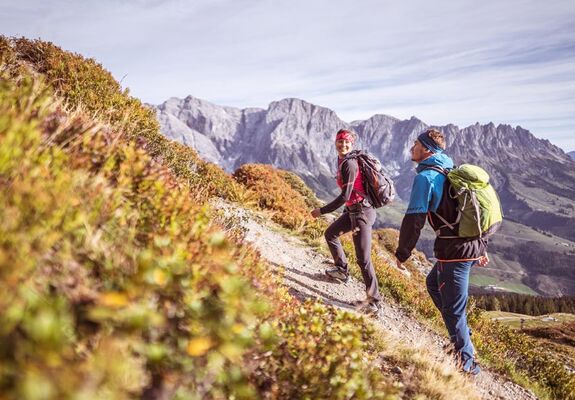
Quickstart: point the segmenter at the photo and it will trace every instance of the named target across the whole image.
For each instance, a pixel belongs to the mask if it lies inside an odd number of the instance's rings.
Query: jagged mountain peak
[[[446,129],[451,132],[452,131],[458,131],[461,129],[458,126],[452,123],[447,123],[449,124],[445,125],[445,129]]]
[[[310,107],[317,106],[312,103],[305,101],[305,100],[293,97],[287,97],[289,98],[284,98],[279,100],[273,101],[270,104],[270,108],[273,104],[273,106],[280,105],[287,105],[291,106],[296,105],[308,106]]]
[[[350,123],[351,126],[364,126],[369,124],[375,126],[386,126],[395,124],[401,121],[401,120],[392,116],[387,115],[383,114],[376,114],[365,120],[355,120]]]
[[[193,134],[195,140],[187,140],[188,144],[203,143],[202,147],[211,160],[215,160],[227,169],[232,170],[247,162],[264,162],[310,177],[307,182],[322,195],[336,190],[331,178],[335,172],[333,137],[338,128],[352,127],[358,134],[357,146],[366,149],[382,159],[389,171],[402,180],[398,185],[401,198],[408,198],[410,187],[409,182],[414,173],[409,150],[418,134],[430,126],[415,116],[403,120],[383,114],[377,114],[365,120],[355,121],[349,124],[339,119],[334,111],[298,98],[286,98],[270,103],[267,109],[239,109],[219,106],[189,96],[182,100],[171,99],[166,103],[185,104],[184,108],[157,107],[160,120],[171,138],[186,142],[185,137]],[[569,165],[573,163],[563,151],[545,140],[538,139],[527,130],[507,124],[496,125],[492,121],[483,125],[478,122],[462,129],[453,124],[437,127],[445,132],[447,137],[448,153],[453,156],[457,163],[470,162],[485,166],[494,177],[494,181],[500,185],[507,182],[506,173],[516,173],[526,177],[528,171],[535,176],[545,160]],[[186,133],[184,127],[191,129],[192,133]]]
[[[203,111],[206,113],[211,112],[221,113],[223,111],[227,113],[236,115],[241,114],[242,110],[240,108],[229,106],[221,106],[206,100],[189,95],[182,99],[175,97],[171,98],[163,104],[176,105],[183,109]]]
[[[328,118],[334,118],[339,119],[334,111],[328,108],[324,107],[296,98],[285,98],[278,101],[270,102],[268,109],[268,113],[275,115],[303,115],[307,116],[318,115],[325,116]]]

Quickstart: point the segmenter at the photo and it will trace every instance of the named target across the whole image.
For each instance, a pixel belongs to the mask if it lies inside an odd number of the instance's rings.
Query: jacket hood
[[[426,159],[420,162],[417,167],[417,171],[418,173],[427,167],[432,166],[437,166],[446,169],[452,169],[454,166],[453,160],[450,157],[443,153],[437,153]]]

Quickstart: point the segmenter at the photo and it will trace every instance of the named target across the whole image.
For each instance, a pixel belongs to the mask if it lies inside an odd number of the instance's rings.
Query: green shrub
[[[383,374],[379,366],[378,355],[378,346],[374,344],[374,328],[361,317],[313,302],[299,303],[285,304],[277,324],[282,340],[263,360],[258,367],[257,382],[264,393],[264,397],[294,399],[388,399],[395,398],[398,390],[391,380]]]
[[[302,196],[307,206],[311,209],[315,208],[319,208],[322,204],[315,194],[305,183],[301,178],[294,173],[289,171],[282,170],[278,170],[279,174],[288,185]]]
[[[211,223],[212,214],[204,200],[227,184],[231,194],[245,196],[238,185],[214,166],[194,160],[192,151],[176,144],[150,151],[152,144],[120,134],[113,124],[105,124],[80,111],[66,111],[40,78],[33,78],[23,70],[17,78],[8,75],[0,80],[0,289],[0,386],[4,398],[34,399],[101,398],[274,398],[279,394],[262,386],[257,370],[280,379],[278,389],[286,393],[307,379],[334,395],[366,398],[377,388],[377,397],[384,397],[387,387],[377,371],[371,372],[357,361],[357,353],[375,358],[374,346],[358,342],[364,333],[354,332],[359,319],[317,305],[298,315],[294,301],[270,277],[269,269],[250,248],[230,240]],[[304,370],[318,372],[307,377],[294,374],[293,352],[302,344],[286,322],[288,309],[293,311],[301,325],[308,316],[321,321],[309,334],[323,342],[322,358],[308,358]],[[330,345],[340,343],[342,337],[353,345],[348,349],[342,341],[335,360],[342,364],[332,373],[323,372]],[[216,178],[209,188],[201,174],[187,174],[187,170],[200,170]],[[325,322],[333,326],[330,331],[318,332]]]
[[[524,334],[516,332],[505,326],[489,319],[483,315],[483,310],[474,307],[469,314],[470,325],[474,328],[473,338],[474,344],[483,358],[503,372],[506,372],[520,379],[529,379],[542,394],[550,393],[553,398],[569,400],[575,399],[575,374],[568,372],[561,361],[551,355],[540,342]]]
[[[167,166],[179,176],[184,178],[202,194],[202,199],[206,200],[213,195],[232,200],[244,198],[243,188],[219,167],[201,160],[193,149],[169,140],[162,135],[154,111],[142,104],[140,100],[130,96],[128,89],[122,90],[120,85],[109,72],[93,59],[87,59],[80,55],[64,51],[50,42],[22,38],[10,39],[0,36],[0,59],[3,63],[2,70],[16,71],[12,79],[17,79],[24,66],[31,67],[35,72],[43,77],[47,85],[53,89],[58,97],[62,98],[67,108],[73,110],[79,109],[94,121],[102,122],[109,125],[114,129],[116,136],[108,145],[116,142],[121,137],[130,140],[135,140],[140,148],[144,148],[152,158]]]
[[[233,245],[210,222],[209,210],[197,204],[187,184],[132,143],[109,147],[115,136],[110,130],[89,130],[79,117],[68,117],[52,107],[49,93],[39,91],[33,80],[23,80],[17,85],[0,80],[0,205],[0,320],[0,389],[12,398],[68,398],[79,395],[86,398],[116,398],[137,397],[146,391],[176,391],[204,398],[235,396],[249,399],[254,394],[243,359],[247,351],[255,351],[259,345],[258,322],[267,308],[252,288],[249,278],[238,272],[259,270],[257,259]],[[75,138],[54,147],[63,136]]]

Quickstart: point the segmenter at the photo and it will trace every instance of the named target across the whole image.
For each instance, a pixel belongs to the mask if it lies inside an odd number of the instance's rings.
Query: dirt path
[[[310,298],[321,298],[325,303],[354,312],[353,301],[364,299],[365,285],[353,277],[345,284],[335,283],[323,274],[329,260],[298,239],[285,234],[271,223],[253,212],[219,201],[215,208],[223,211],[226,217],[235,216],[234,221],[240,224],[245,234],[245,240],[253,245],[269,263],[284,270],[284,282],[292,295],[301,299]],[[408,347],[426,349],[438,363],[450,363],[442,348],[448,341],[402,310],[398,305],[384,299],[382,303],[383,308],[380,316],[373,319],[375,323],[391,340],[401,343]],[[537,398],[532,393],[497,374],[484,369],[479,376],[471,378],[478,393],[483,399],[531,400]]]

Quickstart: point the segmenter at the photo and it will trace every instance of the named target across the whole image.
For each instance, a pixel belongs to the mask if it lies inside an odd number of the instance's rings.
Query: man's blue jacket
[[[404,262],[409,258],[417,242],[427,218],[434,231],[445,224],[436,216],[439,215],[449,222],[455,222],[457,218],[457,201],[448,195],[449,183],[445,174],[429,167],[434,167],[444,170],[452,169],[454,164],[450,157],[443,153],[437,153],[419,163],[416,170],[417,174],[414,180],[409,205],[401,225],[399,243],[395,255],[399,261]],[[436,238],[434,246],[434,253],[436,258],[441,261],[453,261],[474,260],[486,253],[486,240],[478,238],[456,238],[452,239]],[[457,223],[453,232],[447,227],[441,228],[441,234],[447,236],[457,236]]]
[[[406,214],[417,214],[422,213],[427,215],[427,211],[436,212],[440,204],[446,179],[446,176],[436,170],[427,168],[433,166],[448,170],[452,169],[454,166],[453,160],[443,153],[438,153],[419,163],[416,170],[418,173],[414,179],[410,200]]]

